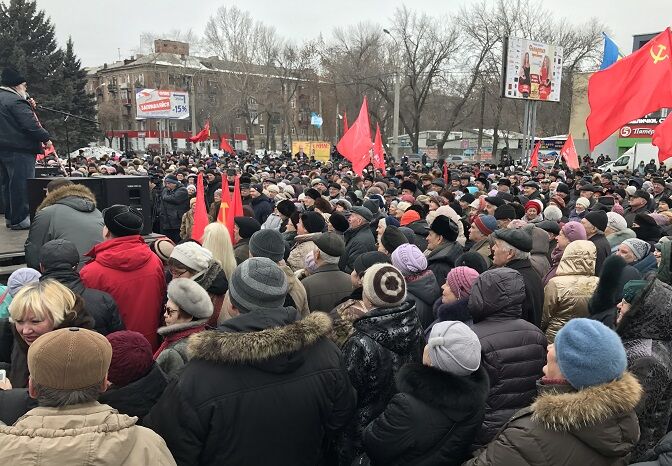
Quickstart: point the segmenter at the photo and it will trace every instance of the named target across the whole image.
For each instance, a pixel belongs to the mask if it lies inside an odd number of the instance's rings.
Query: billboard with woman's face
[[[563,60],[562,53],[562,47],[519,38],[507,38],[504,51],[503,88],[502,96],[507,98],[552,101],[557,102],[560,98],[560,90]]]

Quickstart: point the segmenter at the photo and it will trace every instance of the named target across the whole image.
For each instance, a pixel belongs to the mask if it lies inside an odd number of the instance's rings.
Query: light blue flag
[[[602,62],[600,70],[606,69],[614,63],[624,57],[624,56],[620,51],[616,43],[611,39],[604,33],[603,34],[605,43]]]

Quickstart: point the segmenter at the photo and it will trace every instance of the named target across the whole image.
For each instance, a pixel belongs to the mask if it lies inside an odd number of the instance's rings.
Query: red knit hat
[[[542,211],[542,207],[539,202],[534,200],[531,200],[526,203],[524,207],[526,211],[529,209],[533,209],[537,212],[537,216]]]
[[[151,370],[153,363],[153,355],[150,343],[141,333],[125,330],[111,333],[106,336],[112,347],[112,358],[108,373],[108,380],[116,386],[121,387],[125,386],[145,376]]]
[[[417,221],[421,219],[420,215],[417,211],[413,210],[407,210],[402,216],[400,220],[400,224],[401,226],[405,226],[415,221]]]

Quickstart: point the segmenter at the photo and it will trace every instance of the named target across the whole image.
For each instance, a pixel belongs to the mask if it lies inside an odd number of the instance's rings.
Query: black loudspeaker
[[[152,226],[150,193],[149,186],[149,177],[141,176],[103,176],[89,178],[77,177],[68,179],[76,184],[81,184],[89,188],[93,193],[97,202],[97,207],[101,210],[112,205],[121,204],[133,207],[140,211],[143,217],[143,229],[141,234],[146,235],[151,233]],[[46,196],[46,185],[55,178],[29,178],[28,183],[28,191],[31,220],[37,208]]]

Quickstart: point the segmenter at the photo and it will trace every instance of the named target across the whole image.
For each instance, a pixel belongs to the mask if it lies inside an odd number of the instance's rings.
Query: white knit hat
[[[627,229],[627,223],[623,216],[615,212],[607,212],[608,223],[606,225],[615,231],[621,231]]]
[[[205,270],[210,266],[213,259],[212,253],[198,244],[192,241],[176,245],[169,257],[176,260],[190,269],[200,273]]]

